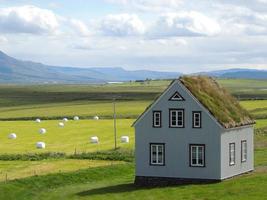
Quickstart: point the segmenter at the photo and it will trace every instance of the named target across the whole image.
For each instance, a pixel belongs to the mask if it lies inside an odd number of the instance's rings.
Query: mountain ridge
[[[164,72],[148,70],[126,70],[121,67],[95,67],[85,68],[60,66],[52,66],[43,64],[38,62],[24,61],[14,58],[0,51],[0,83],[14,83],[31,84],[38,83],[65,83],[76,84],[99,83],[114,82],[129,81],[149,79],[173,79],[182,75],[182,73],[176,72]],[[189,74],[190,75],[203,75],[221,78],[232,78],[255,79],[267,79],[267,70],[248,69],[236,68],[231,68],[233,69],[217,70],[205,72],[200,72]]]
[[[29,61],[22,61],[9,56],[0,50],[0,83],[102,83],[114,81],[128,81],[133,80],[150,78],[151,79],[174,78],[178,77],[181,74],[177,72],[160,72],[156,71],[144,70],[129,71],[124,69],[120,67],[105,67],[101,68],[93,67],[89,68],[67,67],[63,66],[61,67],[55,66],[45,65],[41,63]]]

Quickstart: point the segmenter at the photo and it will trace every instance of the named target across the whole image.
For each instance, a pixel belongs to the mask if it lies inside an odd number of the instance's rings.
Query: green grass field
[[[53,152],[64,152],[68,155],[85,152],[93,152],[113,149],[114,145],[113,125],[112,114],[112,99],[116,97],[116,105],[118,118],[117,123],[118,145],[121,149],[132,150],[134,146],[134,131],[131,125],[135,119],[157,95],[165,89],[170,82],[168,79],[161,81],[152,81],[148,84],[132,83],[101,85],[34,85],[21,86],[13,85],[0,85],[0,154],[19,154]],[[134,166],[132,162],[111,161],[105,160],[71,159],[67,157],[55,159],[47,159],[35,161],[26,160],[0,161],[0,199],[39,199],[148,199],[192,199],[206,200],[219,199],[226,200],[235,199],[240,200],[266,199],[267,175],[267,135],[265,131],[255,133],[255,172],[244,175],[215,184],[195,185],[197,184],[159,188],[138,188],[133,185],[134,175]],[[217,80],[240,99],[248,99],[240,102],[257,120],[256,129],[267,130],[267,81],[227,79]],[[76,116],[91,120],[69,121],[64,128],[58,127],[59,118]],[[130,135],[130,144],[119,143],[122,135]],[[47,149],[37,149],[34,144],[39,141],[44,141]],[[89,138],[96,135],[100,140],[100,144],[91,144]],[[17,133],[17,140],[8,140],[8,134],[13,132]],[[47,128],[47,133],[41,136],[38,132],[40,128]],[[53,120],[44,120],[39,124],[34,121],[36,117],[43,119],[55,119]],[[101,116],[99,121],[91,119],[95,115]],[[7,174],[8,182],[4,182]]]
[[[59,173],[76,171],[82,169],[92,168],[102,166],[108,166],[123,163],[121,162],[115,161],[89,160],[66,159],[47,159],[49,160],[33,161],[0,161],[0,182],[8,180],[8,181],[16,179],[19,179],[31,176],[51,174],[54,173]]]
[[[0,108],[1,115],[0,119],[6,119],[13,120],[15,119],[26,120],[38,118],[47,119],[60,119],[64,117],[72,117],[77,115],[81,118],[85,118],[89,119],[96,115],[102,118],[111,118],[113,114],[113,105],[112,101],[75,101],[77,102],[57,103],[49,103],[33,105],[25,105],[9,107],[4,107]],[[119,118],[135,118],[146,108],[150,101],[139,101],[116,101],[116,110]]]
[[[77,153],[82,152],[88,152],[113,149],[114,145],[113,120],[89,120],[69,121],[66,123],[64,128],[58,127],[58,120],[48,120],[40,123],[39,124],[33,121],[0,121],[1,132],[0,137],[0,150],[1,154],[8,153],[16,153],[39,152],[64,152],[70,154],[75,152],[75,148]],[[134,144],[134,139],[133,128],[130,127],[134,120],[131,119],[117,119],[117,137],[119,146],[125,148],[132,148]],[[130,143],[126,144],[120,143],[120,137],[124,135],[130,136]],[[37,141],[42,141],[46,143],[46,149],[36,149],[35,145]],[[93,136],[99,136],[99,144],[91,144],[89,138]],[[13,132],[17,133],[17,139],[13,140],[8,139],[8,134]],[[47,128],[47,133],[43,135],[39,134],[39,128]]]

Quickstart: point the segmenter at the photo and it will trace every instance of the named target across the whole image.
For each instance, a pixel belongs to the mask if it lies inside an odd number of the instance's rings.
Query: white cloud
[[[0,11],[0,31],[2,32],[15,33],[27,33],[36,34],[51,33],[55,33],[59,25],[58,18],[52,11],[44,9],[39,8],[35,6],[27,5],[19,7],[15,7],[1,8]]]
[[[75,19],[71,19],[70,22],[70,26],[81,36],[85,37],[90,35],[90,31],[89,31],[88,27],[83,21]]]
[[[0,35],[0,44],[3,44],[8,42],[8,39],[5,37]]]
[[[219,8],[220,12],[218,13],[220,20],[221,23],[224,28],[223,27],[223,32],[224,34],[233,35],[266,35],[267,33],[267,14],[265,13],[260,13],[256,11],[254,11],[246,7],[238,6],[231,6],[233,5],[224,6],[220,5]]]
[[[101,32],[105,35],[112,36],[123,36],[121,37],[128,36],[134,36],[143,34],[145,31],[145,27],[144,23],[140,20],[138,16],[134,14],[128,14],[124,13],[126,14],[109,15],[104,18],[101,22],[100,24],[100,28]]]
[[[155,24],[150,31],[150,36],[155,37],[167,37],[188,36],[212,36],[218,34],[221,30],[221,28],[217,21],[210,18],[198,12],[192,11],[190,12],[167,13],[159,17],[159,18]]]
[[[183,0],[107,0],[108,2],[121,5],[128,8],[135,9],[142,11],[168,11],[176,9],[180,7],[180,6],[183,2]]]

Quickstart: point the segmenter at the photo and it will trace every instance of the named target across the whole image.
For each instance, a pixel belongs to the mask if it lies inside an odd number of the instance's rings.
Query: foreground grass
[[[240,176],[215,184],[197,184],[158,188],[141,188],[133,185],[134,177],[134,163],[129,163],[103,166],[101,167],[95,167],[99,161],[92,161],[93,168],[89,165],[87,169],[81,169],[77,171],[63,172],[41,176],[35,176],[17,180],[0,183],[0,199],[21,199],[25,200],[38,199],[88,199],[92,200],[107,199],[115,200],[126,199],[161,199],[165,200],[174,199],[184,199],[193,200],[197,199],[204,200],[218,200],[216,199],[228,200],[232,199],[239,200],[251,200],[266,199],[267,175],[267,134],[256,133],[255,138],[255,162],[256,170],[252,173],[247,174]],[[63,162],[59,168],[64,168],[64,162],[70,162],[60,160],[56,162]],[[81,160],[75,160],[79,166]],[[9,165],[4,168],[9,169]],[[19,171],[18,169],[13,172]]]
[[[267,180],[267,176],[266,172],[260,171],[237,177],[220,183],[200,185],[188,185],[171,187],[157,188],[138,188],[133,185],[134,175],[134,166],[131,164],[124,164],[122,165],[118,165],[80,170],[76,172],[66,173],[61,173],[44,176],[40,176],[13,181],[6,183],[0,183],[0,199],[167,199],[201,199],[205,200],[218,199],[236,199],[240,200],[247,199],[264,199],[266,194]]]
[[[75,171],[82,169],[92,168],[95,167],[111,165],[121,163],[121,162],[108,161],[94,160],[86,160],[68,159],[50,160],[52,159],[48,160],[36,161],[0,161],[0,181],[4,181],[9,180],[18,179],[26,177],[38,175],[42,175],[54,173],[59,173]]]
[[[0,122],[1,131],[0,136],[0,150],[1,154],[21,153],[38,152],[36,153],[47,152],[64,152],[68,154],[73,154],[76,150],[76,153],[99,151],[112,149],[114,145],[113,120],[90,120],[70,121],[66,123],[64,128],[58,127],[58,121],[54,120],[47,121],[44,121],[39,124],[32,121],[4,121]],[[117,132],[118,146],[128,149],[132,149],[134,144],[134,138],[133,129],[131,126],[133,120],[127,119],[117,120]],[[126,144],[120,143],[120,137],[127,134],[130,138],[130,143]],[[46,149],[36,149],[35,145],[37,141],[42,141],[46,143]],[[98,144],[90,144],[90,136],[98,136],[100,143]],[[8,139],[8,134],[13,132],[17,133],[17,140],[12,140]],[[47,134],[42,135],[38,132],[40,128],[47,128]]]

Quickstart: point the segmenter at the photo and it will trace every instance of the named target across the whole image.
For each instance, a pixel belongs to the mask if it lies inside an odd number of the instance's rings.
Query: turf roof
[[[254,121],[246,110],[240,106],[239,102],[227,91],[223,88],[213,79],[209,77],[201,76],[183,76],[179,78],[179,79],[184,86],[196,97],[199,101],[217,120],[222,126],[226,128],[230,128],[247,125],[254,124]]]

